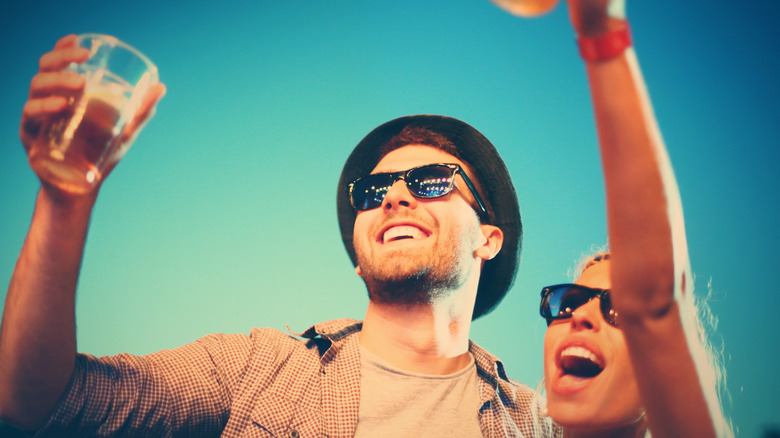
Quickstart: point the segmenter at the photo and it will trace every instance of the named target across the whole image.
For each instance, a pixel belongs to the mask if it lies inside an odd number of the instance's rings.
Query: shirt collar
[[[302,333],[298,334],[291,331],[291,333],[304,338],[313,339],[318,336],[329,340],[337,350],[341,341],[349,335],[360,331],[362,327],[362,322],[354,319],[345,318],[322,322],[311,326]],[[509,381],[503,363],[495,356],[474,342],[469,340],[469,351],[474,355],[477,367],[478,374],[494,388],[498,385],[498,379]]]
[[[477,373],[494,388],[496,388],[499,380],[509,381],[503,363],[495,356],[471,340],[469,342],[469,351],[474,355],[477,366]]]
[[[343,318],[319,323],[312,326],[307,329],[301,334],[290,331],[288,326],[288,331],[293,334],[308,339],[313,339],[318,336],[326,338],[332,342],[337,342],[342,340],[350,334],[361,331],[362,325],[362,321],[347,318]]]

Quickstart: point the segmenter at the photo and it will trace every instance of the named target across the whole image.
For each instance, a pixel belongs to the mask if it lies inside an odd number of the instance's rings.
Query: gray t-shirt
[[[361,373],[361,385],[357,427],[354,437],[417,437],[421,436],[452,437],[481,437],[482,433],[477,415],[480,405],[478,390],[478,377],[474,358],[470,352],[471,362],[467,367],[455,373],[447,375],[429,375],[410,373],[394,367],[361,346],[360,351]]]

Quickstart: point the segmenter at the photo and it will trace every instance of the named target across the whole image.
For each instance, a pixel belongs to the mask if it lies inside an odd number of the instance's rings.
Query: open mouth
[[[582,378],[591,378],[596,376],[602,372],[604,368],[602,361],[592,352],[584,347],[574,346],[563,350],[560,355],[560,366],[564,374]]]
[[[384,231],[382,238],[382,243],[387,243],[409,239],[422,239],[428,237],[428,234],[419,228],[414,226],[406,225],[402,225],[400,226],[393,226]]]

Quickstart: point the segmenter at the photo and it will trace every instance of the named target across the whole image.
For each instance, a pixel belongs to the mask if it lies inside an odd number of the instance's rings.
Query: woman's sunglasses
[[[423,199],[430,199],[442,197],[450,193],[454,186],[454,177],[456,173],[461,175],[467,186],[472,193],[480,209],[480,217],[487,218],[487,212],[484,202],[469,178],[458,164],[429,164],[404,171],[372,174],[349,183],[347,187],[350,203],[355,210],[362,211],[373,209],[380,206],[387,193],[398,179],[404,180],[408,189],[413,196]]]
[[[540,312],[541,316],[547,320],[548,327],[553,320],[570,318],[576,309],[597,297],[600,299],[600,309],[604,320],[613,326],[618,327],[617,316],[617,312],[612,308],[609,290],[596,289],[574,284],[560,284],[543,288],[541,292],[541,297]]]

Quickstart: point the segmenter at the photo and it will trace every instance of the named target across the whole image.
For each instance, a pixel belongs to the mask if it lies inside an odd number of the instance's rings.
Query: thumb
[[[110,173],[116,165],[129,149],[145,125],[153,116],[156,111],[156,106],[159,101],[166,93],[166,88],[164,84],[160,83],[156,83],[151,85],[140,102],[138,110],[132,120],[128,122],[124,130],[119,146],[109,161],[104,172],[104,177]]]
[[[161,83],[157,83],[150,86],[141,101],[138,110],[132,120],[129,121],[124,132],[122,142],[126,142],[130,139],[134,139],[143,127],[152,117],[156,110],[156,106],[159,101],[166,93],[166,86]]]

